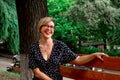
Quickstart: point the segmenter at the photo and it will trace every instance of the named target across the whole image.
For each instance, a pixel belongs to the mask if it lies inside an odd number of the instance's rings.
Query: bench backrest
[[[61,72],[64,77],[70,78],[76,80],[120,80],[120,57],[104,57],[106,56],[103,57],[104,61],[100,61],[99,59],[95,59],[90,62],[87,64],[84,65],[90,67],[93,69],[94,67],[96,68],[100,68],[101,70],[101,67],[103,71],[95,71],[93,70],[83,69],[76,67],[78,68],[74,67],[66,66],[61,65],[60,70],[61,68]]]

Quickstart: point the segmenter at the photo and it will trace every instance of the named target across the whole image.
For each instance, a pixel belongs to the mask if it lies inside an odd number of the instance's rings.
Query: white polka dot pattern
[[[62,77],[60,73],[59,66],[60,68],[60,63],[63,64],[63,63],[67,63],[73,60],[77,57],[77,54],[76,54],[70,50],[68,46],[64,43],[58,40],[54,40],[56,39],[52,40],[54,41],[54,43],[52,51],[49,59],[46,61],[41,54],[40,49],[39,51],[39,46],[38,42],[34,43],[30,48],[29,59],[29,68],[34,69],[34,68],[38,68],[43,72],[53,79],[54,80],[62,80]],[[39,79],[34,79],[37,80]]]

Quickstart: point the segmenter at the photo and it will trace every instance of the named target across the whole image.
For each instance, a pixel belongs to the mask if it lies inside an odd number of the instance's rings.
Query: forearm
[[[79,56],[80,60],[79,58],[79,64],[85,64],[91,61],[95,58],[96,58],[96,55],[92,54],[89,55]]]
[[[74,60],[70,62],[70,63],[78,65],[82,65],[87,63],[94,59],[96,56],[93,54],[89,55],[78,56],[75,60]]]
[[[35,76],[36,77],[40,79],[41,80],[53,80],[51,78],[44,73],[42,72],[37,68],[33,70],[33,72]]]
[[[79,56],[74,60],[70,62],[70,63],[78,65],[82,65],[87,63],[94,59],[95,58],[97,58],[101,60],[102,62],[103,60],[102,56],[108,56],[108,55],[101,52],[96,52],[98,53],[94,53],[89,55]]]

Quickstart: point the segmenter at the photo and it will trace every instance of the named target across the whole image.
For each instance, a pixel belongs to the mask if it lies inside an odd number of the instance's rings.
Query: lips
[[[45,31],[46,36],[47,35],[51,35],[53,33],[50,31]]]

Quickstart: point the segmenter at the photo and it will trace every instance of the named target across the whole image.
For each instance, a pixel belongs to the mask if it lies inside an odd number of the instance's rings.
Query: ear
[[[39,27],[38,32],[41,33],[41,28],[40,29]]]

